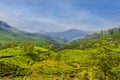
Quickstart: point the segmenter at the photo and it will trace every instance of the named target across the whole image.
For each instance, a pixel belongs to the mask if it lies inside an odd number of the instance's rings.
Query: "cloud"
[[[111,15],[106,13],[106,11],[104,11],[105,14],[102,14],[104,12],[99,13],[98,13],[99,11],[97,9],[103,10],[102,6],[106,6],[104,5],[106,4],[110,6],[110,3],[112,0],[109,2],[104,0],[100,0],[97,2],[94,0],[73,0],[75,1],[71,0],[34,0],[33,1],[27,0],[2,0],[2,1],[0,4],[1,5],[0,10],[0,20],[6,21],[7,22],[11,25],[23,30],[30,32],[35,32],[43,30],[46,31],[62,31],[73,28],[77,29],[86,30],[94,30],[107,29],[113,27],[114,27],[120,22],[115,17],[115,19],[111,17],[107,18],[103,16],[107,16],[105,15],[111,16]],[[118,5],[115,1],[113,5]],[[112,16],[116,16],[117,15],[113,15]],[[116,19],[117,21],[114,20]],[[114,8],[113,6],[112,8]],[[105,4],[102,4],[103,3]]]

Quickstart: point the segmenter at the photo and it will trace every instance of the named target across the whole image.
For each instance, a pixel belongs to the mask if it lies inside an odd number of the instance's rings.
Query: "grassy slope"
[[[0,57],[5,56],[12,56],[10,55],[14,56],[9,58],[4,58],[0,59],[0,61],[3,61],[8,63],[17,65],[24,68],[29,68],[32,72],[32,74],[26,76],[10,78],[9,77],[3,78],[1,79],[4,80],[14,80],[12,79],[19,80],[23,80],[25,78],[33,80],[51,80],[59,78],[62,76],[66,76],[64,75],[57,75],[53,72],[58,71],[65,73],[68,73],[72,71],[73,70],[72,74],[74,74],[74,70],[77,76],[74,78],[78,79],[77,78],[81,80],[82,77],[85,73],[86,71],[86,69],[89,74],[89,76],[88,76],[90,80],[93,80],[93,76],[96,71],[93,69],[96,69],[96,66],[90,64],[92,64],[91,54],[98,53],[99,53],[99,49],[97,50],[98,49],[81,50],[63,50],[56,53],[61,53],[61,60],[59,62],[59,68],[57,68],[58,66],[58,61],[56,61],[56,58],[57,54],[53,52],[49,51],[46,49],[38,47],[35,47],[36,50],[40,50],[42,54],[44,54],[43,57],[45,59],[39,60],[41,61],[36,61],[28,56],[24,55],[27,54],[18,47],[16,48],[11,48],[5,49],[0,51]],[[120,47],[112,49],[112,51],[113,53],[111,54],[113,57],[120,56]],[[50,56],[46,58],[44,52],[50,54]],[[27,61],[31,61],[30,62],[28,66]],[[38,55],[40,54],[35,53]],[[70,74],[66,75],[69,76],[69,75]],[[44,72],[39,72],[42,71]],[[76,71],[77,69],[77,73]],[[50,75],[47,75],[48,74]]]
[[[103,40],[109,40],[111,37],[113,40],[114,41],[119,44],[120,44],[120,33],[115,33],[112,35],[108,34],[100,35],[102,36],[96,35],[98,36],[94,35],[96,36],[92,35],[82,39],[79,39],[69,42],[63,46],[63,49],[80,49],[80,45],[83,44],[83,45],[87,43],[89,45],[95,45],[93,44],[98,43],[102,41]]]
[[[26,55],[26,52],[25,52],[18,47],[15,48],[10,48],[2,50],[0,50],[0,61],[7,63],[16,65],[22,68],[29,68],[33,73],[30,75],[28,76],[33,80],[35,80],[40,78],[41,79],[45,80],[44,77],[45,76],[40,75],[39,71],[41,66],[42,67],[43,67],[47,65],[47,66],[56,67],[58,63],[57,62],[55,59],[56,53],[55,53],[51,51],[47,51],[49,50],[39,47],[35,47],[35,51],[40,50],[42,54],[40,54],[34,53],[38,55],[37,56],[41,56],[38,58],[41,58],[41,60],[37,61],[32,58],[31,57],[31,56]],[[61,66],[59,67],[63,69],[64,68],[68,69],[66,68],[71,67],[63,62],[65,61],[60,61]],[[16,77],[15,80],[19,79],[21,80],[24,78]],[[48,58],[47,54],[49,54],[52,56]],[[29,66],[27,62],[29,61],[29,63],[30,61]],[[11,78],[7,78],[8,80]],[[5,79],[4,77],[3,80]],[[36,58],[38,57],[34,57]],[[46,79],[48,80],[48,78]],[[10,57],[11,56],[13,57]]]
[[[4,62],[12,64],[17,65],[23,68],[29,68],[32,72],[32,74],[20,77],[15,77],[9,78],[11,77],[5,77],[1,79],[6,80],[14,80],[12,79],[18,80],[22,80],[26,78],[32,80],[51,80],[58,79],[58,80],[64,77],[67,78],[68,78],[68,80],[75,79],[78,80],[82,80],[86,72],[88,73],[88,76],[89,80],[94,80],[95,77],[94,77],[97,73],[97,77],[101,76],[99,72],[100,72],[98,65],[97,67],[96,65],[99,60],[99,57],[103,56],[104,58],[104,55],[108,54],[113,57],[112,58],[116,59],[117,57],[119,60],[120,56],[120,46],[116,47],[111,47],[109,46],[112,45],[104,44],[105,45],[93,48],[86,49],[84,50],[80,50],[78,47],[81,41],[78,40],[77,42],[68,45],[73,47],[70,49],[64,49],[57,52],[53,52],[43,48],[37,47],[35,47],[35,54],[33,55],[26,55],[26,52],[25,52],[18,47],[14,49],[15,48],[11,48],[5,49],[0,51],[0,57],[8,56],[12,56],[14,57],[2,58],[1,57],[0,61],[4,61]],[[103,40],[107,40],[112,37],[112,38],[120,44],[120,39],[118,34],[113,34],[115,35],[104,35],[104,37],[97,38],[88,40],[88,43],[92,44],[99,43],[100,45],[100,41]],[[120,72],[120,65],[116,67],[113,66],[111,70],[111,71],[115,72],[119,71]],[[104,51],[104,47],[108,47],[108,48],[110,47],[110,49],[110,51],[106,52]],[[60,60],[56,59],[58,55],[59,52],[60,56]],[[41,51],[41,54],[37,54],[36,51],[39,50]],[[70,78],[71,75],[75,75],[74,79],[73,78]],[[119,77],[120,73],[118,73],[117,74]],[[98,79],[97,79],[95,80],[100,80]],[[29,60],[29,65],[28,63]],[[58,66],[59,64],[59,68]],[[58,73],[60,74],[57,74]]]
[[[44,35],[40,35],[36,34],[28,33],[21,31],[18,30],[14,28],[6,29],[2,27],[0,27],[0,43],[4,42],[5,41],[13,41],[14,40],[18,42],[21,42],[25,40],[32,43],[37,45],[40,46],[48,46],[50,44],[55,44],[53,45],[57,46],[60,44],[56,42],[56,41],[49,37]]]

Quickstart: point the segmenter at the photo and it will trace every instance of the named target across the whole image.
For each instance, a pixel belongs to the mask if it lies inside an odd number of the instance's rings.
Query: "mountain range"
[[[0,21],[0,43],[7,41],[11,41],[14,40],[18,42],[21,42],[25,40],[34,43],[32,44],[37,44],[39,46],[46,46],[52,44],[56,46],[58,46],[63,44],[69,41],[73,40],[77,38],[81,38],[89,34],[91,32],[87,31],[84,31],[75,29],[71,29],[66,31],[60,32],[46,32],[40,31],[36,33],[31,33],[23,31],[20,30],[14,27],[13,27],[7,23],[3,21]]]
[[[94,33],[83,38],[76,39],[73,37],[75,40],[70,41],[63,45],[61,45],[55,49],[53,45],[58,46],[60,43],[61,39],[53,37],[52,38],[48,35],[45,34],[29,33],[22,31],[19,30],[13,27],[12,27],[6,23],[2,22],[0,22],[0,70],[0,78],[3,80],[64,80],[114,80],[119,80],[120,78],[120,69],[119,71],[120,63],[120,28],[118,28],[110,29],[106,31],[102,31]],[[10,41],[13,40],[20,42],[24,40],[28,41],[26,42],[31,42],[31,44],[24,43],[23,45],[23,42],[20,46],[18,43],[16,47],[13,42],[11,47],[4,47],[5,43],[3,42],[6,41]],[[64,34],[71,36],[76,33],[76,36],[79,31],[80,30],[76,30],[72,29],[72,30],[65,31]],[[34,47],[32,44],[35,44]]]
[[[90,31],[86,31],[74,29],[70,29],[62,32],[48,32],[40,31],[37,33],[42,34],[48,35],[54,38],[59,38],[64,39],[68,41],[69,41],[73,40],[77,38],[81,38],[84,37],[90,33]]]

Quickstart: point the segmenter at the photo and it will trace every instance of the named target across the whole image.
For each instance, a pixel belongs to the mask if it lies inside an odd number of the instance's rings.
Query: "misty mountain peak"
[[[12,27],[5,22],[1,21],[0,22],[0,26],[6,28],[10,28]]]
[[[39,32],[40,35],[41,33],[44,34],[48,35],[52,37],[62,38],[67,40],[70,41],[76,38],[80,38],[85,36],[89,34],[89,32],[88,31],[84,31],[76,29],[71,29],[61,32],[48,32],[44,33],[46,32],[42,33],[44,32]]]

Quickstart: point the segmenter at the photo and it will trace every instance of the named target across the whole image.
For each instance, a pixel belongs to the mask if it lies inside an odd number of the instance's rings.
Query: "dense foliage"
[[[3,80],[52,80],[119,80],[120,78],[120,32],[119,28],[114,28],[116,29],[111,29],[107,31],[102,31],[98,33],[95,33],[85,38],[76,40],[68,43],[63,46],[62,45],[60,49],[56,49],[54,45],[52,44],[45,46],[47,47],[42,48],[30,43],[26,41],[21,42],[23,43],[18,43],[15,41],[3,43],[0,46],[1,46],[0,55],[0,78]]]

